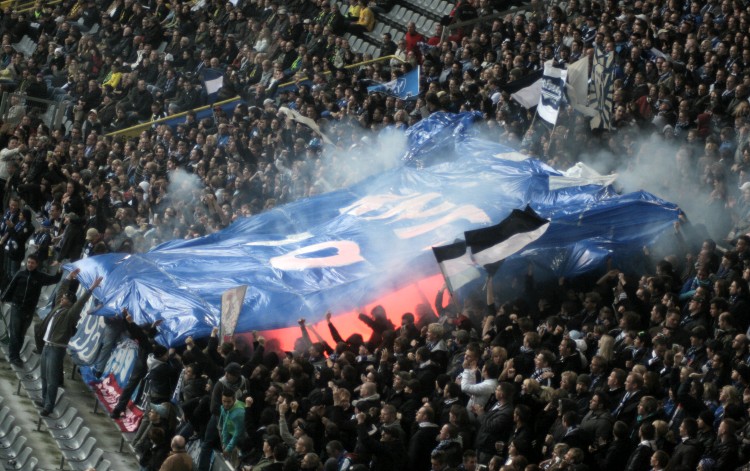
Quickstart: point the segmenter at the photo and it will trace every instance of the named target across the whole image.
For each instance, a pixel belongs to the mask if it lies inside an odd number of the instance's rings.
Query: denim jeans
[[[51,412],[54,408],[56,403],[58,388],[61,382],[63,371],[63,364],[66,353],[67,347],[45,345],[42,352],[41,359],[41,375],[44,410]]]
[[[218,421],[218,417],[213,414],[209,420],[201,446],[197,471],[209,471],[211,467],[214,450],[220,450],[221,442],[217,427]]]
[[[20,351],[23,345],[25,335],[32,321],[33,316],[33,312],[29,313],[25,313],[15,302],[11,306],[8,324],[9,348],[9,361],[21,360],[20,355]]]
[[[121,318],[118,317],[114,318],[106,318],[105,322],[106,323],[101,342],[101,346],[93,363],[93,369],[99,373],[103,373],[110,356],[116,345],[124,329],[124,322]]]

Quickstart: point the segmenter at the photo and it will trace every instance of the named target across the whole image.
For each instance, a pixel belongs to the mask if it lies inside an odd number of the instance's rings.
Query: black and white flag
[[[597,115],[593,117],[590,124],[592,129],[610,129],[611,112],[613,101],[613,86],[615,71],[615,67],[614,52],[608,52],[602,48],[596,47],[594,53],[594,58],[592,76],[596,100],[595,107],[597,111]]]
[[[552,61],[548,61],[544,66],[544,70],[542,78],[541,89],[537,108],[537,112],[540,118],[553,125],[555,125],[563,99],[565,86],[567,75],[567,70],[563,68],[558,68],[553,65]]]
[[[446,282],[447,287],[451,293],[481,276],[481,274],[468,252],[465,241],[456,241],[455,243],[437,247],[432,247],[432,249]]]
[[[511,214],[499,224],[489,227],[465,232],[466,245],[470,250],[473,261],[479,265],[484,266],[486,270],[492,274],[499,268],[499,262],[520,251],[532,242],[540,238],[548,229],[550,222],[536,214],[528,205],[525,210],[513,210]]]

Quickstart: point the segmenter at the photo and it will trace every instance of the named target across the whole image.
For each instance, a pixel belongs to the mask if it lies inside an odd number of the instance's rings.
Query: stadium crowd
[[[96,253],[144,251],[160,241],[201,236],[283,203],[350,184],[382,166],[357,150],[379,141],[382,129],[405,129],[434,112],[480,111],[485,135],[563,169],[583,152],[612,154],[611,168],[647,166],[659,158],[672,170],[662,184],[678,193],[704,192],[705,227],[685,221],[677,225],[670,250],[654,258],[650,273],[607,272],[598,280],[562,280],[554,286],[537,286],[530,271],[524,292],[496,304],[493,289],[466,297],[459,309],[439,292],[434,309],[422,304],[394,325],[380,308],[360,317],[369,334],[340,338],[331,317],[327,319],[335,346],[310,340],[304,319],[299,347],[288,356],[269,352],[261,335],[246,349],[213,335],[172,351],[152,341],[156,326],[136,326],[127,312],[111,322],[95,371],[100,373],[116,338],[123,332],[139,340],[139,364],[125,391],[140,388],[148,410],[134,442],[144,470],[192,470],[186,446],[200,439],[196,469],[207,470],[214,453],[252,470],[365,471],[583,470],[733,470],[750,462],[750,236],[750,47],[750,9],[740,0],[679,1],[675,0],[569,1],[564,6],[533,0],[528,15],[511,14],[442,34],[448,23],[486,16],[509,5],[482,0],[461,0],[434,31],[418,31],[412,22],[399,42],[384,33],[380,55],[395,59],[346,68],[369,58],[352,51],[343,33],[364,34],[394,5],[387,1],[354,0],[343,15],[335,2],[290,0],[167,2],[77,0],[51,5],[39,1],[27,12],[7,8],[1,19],[0,89],[32,97],[66,103],[71,129],[51,129],[41,121],[46,104],[11,96],[0,130],[0,186],[4,301],[11,303],[11,362],[30,323],[41,287],[61,279],[36,272]],[[615,54],[611,129],[591,131],[586,116],[564,108],[553,132],[533,122],[533,114],[511,99],[508,84],[526,76],[551,59],[570,64],[598,47]],[[367,85],[402,75],[419,67],[422,93],[414,102],[366,92]],[[202,78],[212,69],[225,77],[218,98],[243,97],[230,114],[216,109],[211,117],[198,120],[192,110],[208,100]],[[70,333],[42,323],[36,337],[53,372]],[[109,133],[188,110],[178,125],[153,124],[132,139]],[[278,113],[283,105],[316,122],[331,144],[309,128]],[[80,315],[78,300],[61,292],[59,302],[68,320]],[[672,152],[654,156],[643,136],[654,138]],[[30,56],[13,48],[26,36],[38,45]],[[54,372],[43,374],[56,393]],[[112,412],[115,419],[124,411],[126,399]]]

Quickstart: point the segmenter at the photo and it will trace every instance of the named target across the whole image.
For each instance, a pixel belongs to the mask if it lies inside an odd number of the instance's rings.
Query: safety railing
[[[241,98],[237,95],[236,97],[206,105],[190,110],[171,115],[160,119],[137,124],[137,125],[106,134],[112,137],[131,137],[139,135],[142,131],[152,126],[157,125],[175,120],[185,116],[192,111],[198,114],[201,112],[207,112],[217,107],[223,107],[242,102]],[[344,66],[345,69],[352,69],[374,63],[394,59],[402,61],[399,57],[391,55]],[[293,80],[280,85],[279,89],[295,85],[299,81]],[[323,74],[328,75],[332,72],[328,71]]]
[[[509,14],[515,15],[520,13],[524,13],[528,7],[528,4],[525,0],[521,5],[512,7],[489,15],[484,15],[474,19],[461,22],[455,22],[448,25],[444,26],[442,35],[441,36],[441,42],[451,34],[451,31],[462,28],[479,24],[484,24],[498,18],[503,18]]]
[[[19,124],[23,116],[27,114],[35,114],[46,125],[52,129],[59,128],[65,117],[65,113],[70,101],[59,101],[33,98],[23,94],[3,92],[0,102],[0,116],[2,116],[6,124],[12,126]]]

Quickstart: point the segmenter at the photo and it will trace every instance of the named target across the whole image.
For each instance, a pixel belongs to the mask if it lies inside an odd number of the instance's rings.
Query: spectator
[[[177,435],[171,439],[171,452],[159,469],[159,471],[192,471],[193,467],[193,462],[185,447],[186,446],[184,437]]]
[[[43,287],[56,283],[61,279],[63,273],[58,271],[55,275],[49,275],[39,270],[39,258],[35,255],[29,255],[26,260],[26,268],[15,273],[2,297],[3,302],[11,303],[10,317],[8,325],[8,355],[10,363],[18,367],[23,367],[23,362],[20,356],[20,352],[26,332],[31,324]],[[36,346],[41,351],[40,345]]]
[[[239,400],[235,397],[236,391],[230,388],[225,388],[222,392],[222,396],[221,401],[222,405],[221,414],[219,420],[219,426],[221,430],[221,438],[222,452],[225,458],[231,458],[240,440],[244,439],[245,433],[244,421],[245,411],[245,403]],[[234,459],[232,461],[236,462],[238,460]]]
[[[96,278],[84,295],[79,299],[69,291],[71,282],[76,279],[81,269],[76,269],[70,273],[59,287],[54,307],[43,323],[41,329],[43,333],[44,347],[42,353],[41,377],[42,381],[42,396],[43,408],[41,412],[41,416],[48,416],[55,407],[59,385],[61,381],[63,369],[63,362],[68,343],[80,318],[83,308],[94,290],[102,281],[102,277]]]

